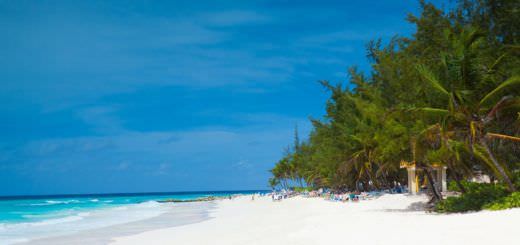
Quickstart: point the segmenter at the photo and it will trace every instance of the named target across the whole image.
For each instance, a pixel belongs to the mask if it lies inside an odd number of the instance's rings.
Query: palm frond
[[[509,140],[513,141],[520,142],[520,137],[513,136],[501,134],[495,133],[488,133],[487,132],[486,137],[492,138],[496,138]]]
[[[430,69],[423,65],[418,65],[416,68],[417,70],[423,78],[427,81],[436,89],[440,92],[444,94],[449,96],[450,95],[448,91],[444,88],[440,82]]]
[[[509,54],[507,53],[505,53],[503,54],[497,58],[493,64],[488,68],[488,72],[492,72],[496,66],[500,64],[504,58]]]
[[[425,107],[421,107],[423,108],[418,108],[412,109],[412,111],[421,112],[425,113],[429,115],[439,115],[444,116],[449,114],[449,112],[447,109],[435,108]]]
[[[494,96],[501,92],[505,89],[512,86],[516,85],[520,85],[520,76],[516,75],[508,79],[502,83],[493,90],[486,95],[480,102],[480,105],[484,105],[490,101]]]
[[[500,172],[499,171],[492,162],[492,161],[489,157],[486,152],[481,146],[477,145],[473,145],[473,154],[479,159],[486,164],[486,166],[490,168],[495,174],[495,176],[500,176]]]

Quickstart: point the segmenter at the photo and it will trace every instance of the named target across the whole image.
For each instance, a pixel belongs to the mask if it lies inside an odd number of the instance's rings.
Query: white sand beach
[[[327,201],[320,198],[312,198],[296,197],[278,202],[274,202],[268,197],[256,197],[254,202],[249,195],[230,200],[217,201],[217,208],[210,212],[211,219],[197,223],[149,231],[138,234],[114,238],[112,244],[122,245],[127,244],[235,244],[239,245],[250,244],[395,244],[403,245],[454,244],[486,245],[491,244],[520,244],[520,234],[517,233],[520,226],[520,209],[497,211],[485,211],[473,213],[448,215],[427,213],[421,210],[421,203],[427,199],[423,196],[409,196],[400,194],[382,196],[378,199],[344,203]]]

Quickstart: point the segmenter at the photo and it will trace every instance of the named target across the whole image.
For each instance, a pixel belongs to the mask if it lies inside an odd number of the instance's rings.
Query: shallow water
[[[144,231],[150,228],[145,226],[172,226],[183,223],[182,218],[188,223],[202,218],[211,205],[160,203],[156,201],[173,198],[187,200],[208,196],[228,196],[234,194],[250,194],[258,191],[234,191],[232,192],[214,192],[143,194],[80,195],[56,196],[21,197],[0,197],[0,244],[8,244],[32,241],[44,238],[69,235],[87,231],[94,231],[104,227],[135,223],[134,226],[120,227],[116,229],[122,233],[130,231]],[[138,221],[151,219],[161,216],[169,216],[174,219],[157,219],[145,225],[141,223],[136,225]],[[107,236],[98,236],[104,240]],[[183,216],[184,212],[189,216]]]

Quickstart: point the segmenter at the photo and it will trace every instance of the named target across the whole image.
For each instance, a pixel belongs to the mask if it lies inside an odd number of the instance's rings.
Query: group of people
[[[280,201],[284,199],[285,199],[298,195],[298,193],[291,190],[285,190],[285,189],[279,192],[273,191],[271,194],[272,200],[275,201]]]
[[[333,201],[339,201],[344,202],[351,201],[355,202],[361,200],[367,200],[372,199],[381,195],[384,193],[404,193],[407,191],[405,186],[398,184],[393,188],[380,191],[361,192],[357,191],[349,192],[340,192],[328,190],[321,188],[317,190],[307,191],[300,193],[292,190],[288,190],[274,191],[269,194],[273,201],[280,201],[297,195],[301,195],[304,197],[323,197],[328,200]]]
[[[328,199],[332,201],[340,201],[342,202],[351,201],[368,200],[376,197],[380,195],[380,193],[378,192],[352,192],[338,193],[334,193],[330,192],[329,195]]]

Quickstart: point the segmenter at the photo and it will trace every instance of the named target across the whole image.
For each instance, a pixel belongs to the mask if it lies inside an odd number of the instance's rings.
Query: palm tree
[[[359,186],[359,182],[365,179],[364,188],[370,180],[376,188],[379,188],[379,181],[376,176],[377,166],[374,160],[374,147],[371,139],[362,139],[352,134],[352,139],[358,143],[358,150],[352,153],[350,157],[345,164],[345,168],[346,172],[353,172],[356,180],[356,190]]]
[[[439,114],[443,117],[442,123],[447,131],[453,131],[453,137],[467,144],[473,155],[485,163],[507,186],[510,191],[515,191],[516,189],[510,177],[507,167],[499,162],[489,146],[489,140],[493,138],[519,141],[520,138],[491,131],[493,124],[497,123],[499,113],[520,104],[518,92],[510,88],[520,85],[520,76],[514,75],[505,79],[495,71],[505,57],[507,53],[500,56],[489,65],[485,65],[486,61],[481,60],[479,54],[484,47],[482,47],[482,37],[476,29],[466,28],[460,34],[446,33],[446,40],[449,44],[448,52],[441,55],[441,64],[436,74],[430,68],[424,65],[419,65],[417,69],[424,80],[433,86],[446,101],[445,108],[419,108],[425,112]]]
[[[279,179],[275,177],[271,177],[270,179],[269,177],[269,186],[274,189],[275,187],[276,189],[276,185],[277,187],[280,183]]]
[[[379,91],[366,82],[362,76],[357,76],[353,81],[356,85],[356,94],[346,93],[345,99],[349,101],[354,112],[349,115],[352,122],[353,133],[349,135],[348,139],[351,143],[348,152],[348,156],[342,165],[340,170],[345,174],[352,176],[355,181],[355,188],[359,189],[359,182],[364,183],[365,189],[371,181],[375,188],[379,189],[381,181],[377,174],[381,165],[378,160],[380,151],[378,151],[379,143],[377,138],[378,132],[384,126],[384,106]]]

